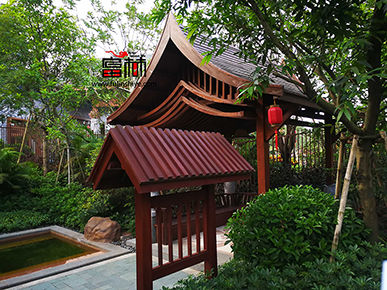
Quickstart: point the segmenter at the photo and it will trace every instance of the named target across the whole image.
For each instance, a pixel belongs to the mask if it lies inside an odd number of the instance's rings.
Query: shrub
[[[330,263],[327,258],[317,259],[311,262],[306,262],[302,264],[289,264],[283,269],[272,267],[252,266],[251,264],[241,260],[233,260],[219,267],[219,272],[218,276],[208,280],[204,274],[197,276],[191,276],[186,279],[180,281],[172,288],[163,287],[163,290],[172,289],[176,290],[180,289],[191,290],[203,289],[210,290],[218,290],[259,289],[263,290],[270,289],[279,289],[316,290],[320,289],[351,290],[363,290],[380,289],[381,269],[382,261],[387,258],[387,250],[385,246],[381,244],[371,245],[363,242],[361,246],[350,246],[345,252],[340,250],[336,254],[336,258],[334,262]]]
[[[36,186],[30,190],[37,196],[34,209],[45,214],[49,215],[52,224],[64,226],[79,231],[83,231],[85,225],[92,216],[110,217],[119,223],[123,230],[134,230],[133,226],[134,214],[134,198],[131,190],[127,188],[104,191],[93,191],[92,188],[86,187],[79,183],[75,182],[69,185],[59,182],[55,184],[55,173],[50,173],[45,177],[37,177],[35,181]]]
[[[8,233],[8,232],[24,230],[50,224],[49,223],[49,216],[41,213],[29,210],[19,210],[21,211],[4,212],[0,212],[0,233]]]
[[[30,178],[32,171],[28,164],[22,163],[16,164],[19,153],[15,151],[11,148],[2,148],[0,151],[0,196],[10,194],[17,193],[24,189],[28,187],[28,182]]]
[[[301,263],[325,257],[329,254],[337,217],[338,204],[332,196],[309,186],[299,186],[297,187],[287,187],[271,190],[267,193],[259,196],[250,204],[235,213],[229,221],[228,226],[230,230],[227,236],[232,243],[232,249],[236,258],[240,258],[254,265],[282,267],[289,263]],[[360,243],[362,239],[367,232],[364,228],[362,220],[357,217],[351,208],[346,209],[343,228],[340,240],[340,246],[346,247]]]

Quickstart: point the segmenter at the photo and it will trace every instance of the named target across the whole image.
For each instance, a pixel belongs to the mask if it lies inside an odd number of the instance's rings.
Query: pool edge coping
[[[37,233],[52,232],[59,234],[76,241],[81,242],[92,247],[97,248],[105,252],[101,254],[69,263],[56,266],[20,276],[0,281],[0,289],[5,289],[29,282],[65,272],[99,262],[114,258],[126,254],[130,254],[130,251],[121,247],[108,243],[101,243],[88,240],[80,233],[64,228],[57,226],[50,226],[48,227],[40,228],[1,235],[0,236],[0,240],[28,235]]]

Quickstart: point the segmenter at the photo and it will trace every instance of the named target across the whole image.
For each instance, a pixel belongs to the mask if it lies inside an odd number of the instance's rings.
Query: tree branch
[[[303,93],[305,90],[305,86],[301,83],[289,77],[285,76],[282,74],[278,72],[272,72],[272,74],[286,81],[294,84],[298,87],[300,87],[300,89]]]
[[[333,102],[335,106],[339,106],[339,103],[338,98],[328,87],[329,81],[326,77],[323,71],[322,70],[320,65],[318,65],[315,71],[316,73],[327,88],[329,94],[332,99]]]
[[[336,108],[336,106],[332,105],[322,98],[318,98],[317,93],[314,91],[313,86],[307,74],[305,69],[294,53],[278,39],[264,17],[264,16],[254,0],[247,0],[250,5],[249,7],[256,16],[261,24],[266,34],[270,39],[275,46],[287,57],[292,60],[296,63],[297,70],[300,75],[300,81],[304,83],[305,87],[305,93],[310,100],[315,102],[325,111],[329,114],[333,116],[337,117],[339,112]],[[364,133],[355,123],[351,121],[343,115],[342,115],[340,120],[353,134],[364,135]]]

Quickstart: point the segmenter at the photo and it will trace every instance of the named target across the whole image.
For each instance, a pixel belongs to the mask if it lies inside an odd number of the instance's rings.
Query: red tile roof
[[[111,188],[135,185],[138,192],[145,192],[217,183],[250,178],[250,173],[254,171],[252,167],[221,134],[217,133],[148,128],[144,127],[127,127],[118,126],[110,130],[88,180],[94,183],[94,189]]]

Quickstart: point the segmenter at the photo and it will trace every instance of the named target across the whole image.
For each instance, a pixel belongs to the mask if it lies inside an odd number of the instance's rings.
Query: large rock
[[[109,243],[113,241],[117,241],[120,239],[121,229],[120,225],[117,222],[113,221],[108,217],[105,218],[101,217],[91,217],[87,223],[84,229],[84,237],[89,240],[99,242]]]

